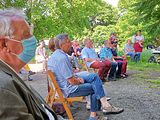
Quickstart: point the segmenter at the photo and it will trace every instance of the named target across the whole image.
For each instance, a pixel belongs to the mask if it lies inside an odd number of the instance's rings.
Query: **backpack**
[[[54,112],[58,115],[60,115],[64,117],[65,115],[66,117],[66,112],[62,104],[60,103],[55,103],[57,102],[53,103],[52,108]]]

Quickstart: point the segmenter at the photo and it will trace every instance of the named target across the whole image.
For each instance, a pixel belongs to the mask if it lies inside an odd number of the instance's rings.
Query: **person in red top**
[[[140,56],[143,49],[143,45],[144,39],[143,35],[141,35],[141,31],[140,29],[137,33],[137,36],[135,38],[135,42],[133,46],[135,50],[135,58],[136,62],[140,60]]]

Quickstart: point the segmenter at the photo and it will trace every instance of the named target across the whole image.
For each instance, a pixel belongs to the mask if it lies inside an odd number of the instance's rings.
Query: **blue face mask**
[[[14,54],[16,53],[11,53],[17,56],[20,60],[26,63],[28,63],[35,55],[36,46],[37,38],[36,40],[35,36],[33,36],[27,39],[24,39],[21,41],[10,39],[13,41],[22,43],[23,49],[23,51],[18,55]]]

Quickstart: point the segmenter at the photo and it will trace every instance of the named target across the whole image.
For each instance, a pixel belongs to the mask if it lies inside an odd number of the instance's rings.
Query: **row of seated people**
[[[91,68],[98,69],[98,73],[102,81],[111,80],[116,80],[116,78],[126,77],[127,61],[124,59],[126,59],[123,55],[123,57],[118,56],[116,51],[116,47],[115,47],[117,44],[116,40],[115,42],[109,40],[108,43],[106,40],[104,43],[104,47],[103,47],[98,55],[97,54],[94,49],[93,46],[92,40],[88,38],[84,40],[84,44],[85,46],[82,50],[82,52],[79,51],[79,56],[78,60],[73,49],[74,48],[73,46],[76,46],[74,42],[72,42],[72,46],[70,51],[69,50],[68,54],[72,62],[75,69],[78,70],[79,70],[80,66],[78,63],[79,58],[80,60],[81,58],[88,68]],[[77,44],[77,41],[76,42]]]
[[[117,56],[116,50],[114,48],[115,45],[110,42],[109,40],[104,42],[105,44],[105,46],[100,50],[99,57],[98,56],[93,47],[93,43],[91,39],[88,38],[84,40],[85,47],[83,48],[81,53],[82,57],[82,58],[86,63],[87,66],[91,68],[98,69],[98,74],[102,81],[111,80],[116,80],[116,78],[124,77],[128,76],[126,75],[127,61],[122,57]]]
[[[107,114],[118,113],[122,112],[124,110],[121,108],[115,107],[110,104],[107,100],[104,90],[103,85],[102,87],[102,82],[98,75],[94,73],[90,73],[86,71],[79,72],[75,73],[73,70],[70,60],[67,54],[69,51],[71,47],[71,43],[70,40],[66,34],[59,34],[61,35],[57,35],[56,38],[49,40],[52,41],[52,46],[50,41],[49,43],[49,50],[50,48],[53,52],[51,56],[48,61],[48,69],[52,71],[55,74],[56,80],[65,98],[66,97],[71,97],[86,96],[90,96],[90,104],[91,102],[90,109],[90,115],[89,120],[98,120],[98,115],[97,117],[96,111],[100,110],[100,109],[105,113]]]

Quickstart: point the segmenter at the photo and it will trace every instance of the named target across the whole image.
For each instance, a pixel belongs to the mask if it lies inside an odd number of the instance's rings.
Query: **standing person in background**
[[[137,31],[136,42],[140,42],[138,43],[142,45],[139,45],[143,47],[144,40],[144,36],[142,35],[141,34],[141,30],[139,30]]]
[[[145,36],[141,35],[141,30],[138,30],[137,33],[136,40],[133,47],[134,47],[135,51],[135,60],[138,61],[140,60],[140,56],[143,49],[144,37]]]
[[[135,32],[132,37],[132,43],[133,45],[136,41],[136,38],[137,34]]]
[[[80,68],[79,70],[80,66],[78,62],[78,59],[75,52],[74,51],[74,41],[70,42],[72,43],[72,45],[69,51],[70,52],[67,52],[68,57],[69,57],[73,67],[75,71],[75,72],[80,70]]]
[[[36,54],[35,59],[38,63],[42,63],[43,65],[43,69],[42,73],[46,73],[47,69],[47,65],[48,55],[46,53],[45,46],[45,42],[42,40],[36,50]]]
[[[72,44],[72,46],[74,50],[75,55],[78,59],[82,59],[81,55],[81,51],[82,49],[79,44],[77,40],[74,40]]]
[[[27,63],[24,67],[24,68],[28,73],[29,75],[33,75],[37,73],[32,71],[31,70],[28,64]]]

